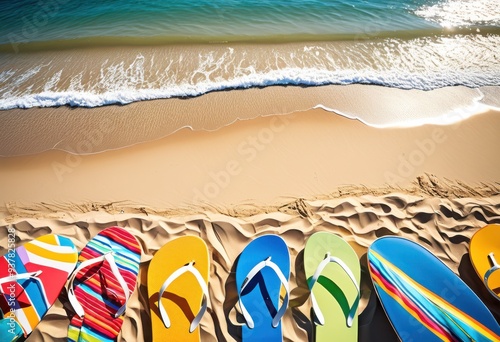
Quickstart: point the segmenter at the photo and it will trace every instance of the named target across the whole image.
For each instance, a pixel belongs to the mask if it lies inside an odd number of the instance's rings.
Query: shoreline
[[[51,107],[68,105],[75,107],[97,107],[112,104],[128,104],[139,101],[191,97],[221,90],[290,85],[294,86],[351,85],[377,85],[407,90],[416,89],[423,91],[459,86],[474,88],[497,86],[500,73],[492,46],[498,45],[499,35],[476,34],[449,38],[438,36],[407,40],[397,39],[361,39],[350,41],[289,43],[279,44],[227,44],[103,47],[24,53],[0,53],[0,107],[4,110],[21,108]],[[332,108],[327,103],[317,103]],[[469,57],[464,60],[464,53]]]
[[[287,242],[292,262],[290,306],[283,319],[284,338],[293,341],[310,341],[314,330],[304,270],[304,243],[314,232],[327,231],[344,238],[358,255],[362,268],[359,342],[371,342],[374,336],[396,336],[383,312],[375,320],[365,308],[376,299],[366,267],[366,250],[376,238],[388,235],[405,237],[425,246],[471,286],[500,322],[500,309],[486,294],[467,257],[468,243],[473,233],[485,224],[500,223],[500,160],[495,157],[495,148],[500,145],[500,121],[499,86],[479,88],[447,87],[430,91],[408,90],[365,85],[310,87],[281,86],[212,92],[196,98],[157,100],[93,108],[40,108],[0,111],[0,154],[13,156],[0,158],[0,242],[7,240],[6,232],[15,230],[17,245],[46,234],[54,233],[69,237],[79,250],[102,229],[115,225],[124,227],[136,237],[143,251],[138,283],[127,309],[119,341],[151,341],[147,280],[149,262],[162,245],[180,236],[193,235],[201,237],[208,247],[210,256],[210,306],[200,325],[203,342],[241,339],[234,272],[239,253],[256,237],[267,234],[278,234]],[[66,337],[68,323],[66,308],[67,298],[63,294],[27,340],[50,342]]]
[[[135,102],[127,105],[109,105],[95,108],[71,107],[66,106],[45,108],[15,109],[0,111],[0,158],[24,155],[32,155],[51,150],[59,150],[79,155],[92,154],[132,147],[136,145],[160,140],[186,129],[210,132],[217,131],[242,122],[273,116],[285,116],[322,109],[332,116],[338,116],[359,121],[368,126],[384,129],[405,128],[431,124],[440,125],[458,124],[466,119],[480,115],[496,115],[500,110],[499,98],[500,86],[473,88],[459,86],[442,88],[429,91],[400,89],[380,86],[355,84],[302,87],[294,86],[277,86],[212,92],[201,96],[184,99],[176,98]],[[127,132],[119,136],[110,134],[117,132]],[[39,129],[33,130],[33,125]]]

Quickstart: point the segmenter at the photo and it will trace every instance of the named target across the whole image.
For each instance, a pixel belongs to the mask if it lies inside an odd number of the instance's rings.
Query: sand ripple
[[[328,231],[338,234],[351,244],[362,261],[367,249],[376,238],[386,235],[397,235],[416,241],[432,251],[457,273],[466,255],[470,238],[477,229],[488,223],[500,223],[500,195],[478,198],[471,197],[451,199],[419,194],[388,193],[383,195],[364,195],[352,197],[296,201],[273,211],[266,210],[246,216],[236,217],[210,211],[199,214],[189,214],[164,215],[150,214],[143,208],[137,208],[137,212],[123,212],[97,208],[93,211],[63,211],[46,208],[46,212],[32,211],[32,215],[11,214],[0,220],[0,241],[6,241],[7,227],[12,226],[16,229],[18,244],[51,232],[70,237],[79,249],[103,228],[113,225],[122,226],[136,236],[143,249],[139,277],[138,290],[134,292],[126,313],[126,318],[119,341],[151,341],[149,310],[147,304],[147,274],[149,262],[157,250],[171,239],[185,235],[200,235],[207,243],[211,255],[209,308],[201,323],[202,341],[226,341],[239,340],[242,319],[237,306],[237,293],[234,276],[235,264],[240,253],[249,242],[256,237],[267,234],[280,234],[288,244],[292,259],[292,273],[290,281],[291,297],[290,308],[284,316],[284,333],[286,341],[306,341],[310,339],[313,327],[310,317],[310,305],[303,267],[303,251],[305,242],[310,235],[318,231]],[[64,292],[28,340],[33,341],[53,341],[64,340],[68,323],[65,307],[67,301]],[[371,293],[368,280],[364,274],[362,282],[364,304]]]

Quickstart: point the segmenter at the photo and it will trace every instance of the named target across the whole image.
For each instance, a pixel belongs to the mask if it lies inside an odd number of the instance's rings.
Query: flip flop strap
[[[493,272],[500,270],[500,266],[497,262],[494,256],[493,252],[487,255],[490,263],[492,266],[491,268],[487,270],[484,276],[484,282],[489,292],[498,300],[500,300],[500,297],[490,288],[488,284],[489,278]]]
[[[98,257],[84,261],[79,266],[72,274],[69,281],[68,286],[68,298],[77,315],[81,318],[83,318],[85,314],[82,306],[78,301],[74,292],[74,280],[76,276],[81,270],[85,268],[104,261],[108,261],[111,271],[118,281],[124,292],[125,296],[125,302],[117,311],[114,316],[116,318],[123,314],[130,296],[130,291],[123,277],[120,273],[115,261],[112,251],[107,253]]]
[[[245,288],[251,281],[262,269],[266,267],[270,267],[276,274],[280,280],[286,291],[285,297],[281,306],[278,310],[276,315],[272,318],[272,324],[273,328],[277,327],[288,306],[289,298],[289,287],[288,282],[286,278],[279,267],[275,263],[271,261],[271,257],[268,257],[266,260],[262,261],[257,264],[252,268],[245,279],[239,293],[239,305],[248,327],[253,330],[254,324],[253,320],[250,315],[243,303],[241,299],[241,295]]]
[[[184,273],[189,272],[194,275],[197,280],[199,285],[203,292],[203,296],[201,308],[193,320],[190,324],[189,333],[193,332],[199,324],[203,316],[207,309],[209,293],[208,295],[208,288],[206,283],[199,271],[194,266],[194,260],[188,264],[181,267],[172,273],[165,281],[160,289],[159,294],[158,304],[160,315],[164,324],[166,328],[170,328],[171,324],[169,317],[162,303],[161,299],[165,291],[168,287],[172,283],[179,277]]]
[[[315,318],[315,323],[320,325],[324,325],[325,321],[324,317],[321,311],[314,294],[312,290],[317,281],[327,264],[332,263],[332,262],[338,264],[348,276],[356,288],[357,294],[355,301],[349,309],[349,315],[347,316],[346,323],[348,327],[351,327],[356,313],[360,298],[360,291],[359,286],[354,275],[347,265],[340,259],[336,257],[332,257],[328,251],[326,256],[319,264],[314,274],[310,279],[309,283],[309,287],[311,291],[311,300]]]
[[[0,293],[6,294],[5,293],[5,292],[2,285],[5,283],[11,282],[15,282],[18,280],[27,279],[31,279],[35,281],[36,281],[47,308],[51,306],[49,302],[45,291],[44,286],[40,278],[38,277],[42,272],[40,269],[39,271],[26,273],[22,273],[14,275],[1,278],[0,279]]]

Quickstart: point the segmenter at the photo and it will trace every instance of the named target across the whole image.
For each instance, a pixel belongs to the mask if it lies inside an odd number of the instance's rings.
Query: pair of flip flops
[[[308,240],[304,252],[304,261],[306,277],[311,293],[311,299],[316,326],[315,341],[325,341],[333,338],[344,341],[357,341],[357,310],[359,299],[360,266],[357,255],[347,242],[333,234],[325,232],[314,233]],[[239,305],[246,323],[242,328],[242,341],[282,341],[281,319],[287,309],[289,296],[290,255],[285,241],[277,235],[265,235],[254,240],[244,249],[239,258],[236,269],[236,283],[239,295]],[[283,297],[281,306],[279,297]]]
[[[375,289],[384,309],[400,339],[404,341],[408,340],[421,341],[500,341],[500,327],[486,306],[466,284],[450,269],[440,260],[429,251],[415,242],[399,237],[383,237],[376,240],[370,247],[368,253],[369,270]],[[487,260],[478,269],[487,272],[492,268],[487,266],[488,247],[483,244],[481,238],[471,245],[471,256],[477,264],[477,258]],[[499,239],[492,241],[498,250]],[[475,243],[479,243],[482,247],[476,247]]]
[[[27,336],[40,321],[57,298],[70,276],[68,284],[68,297],[76,313],[71,319],[68,334],[69,341],[114,341],[118,335],[123,321],[122,315],[128,299],[135,288],[141,253],[140,247],[136,239],[127,231],[118,227],[111,227],[102,231],[87,244],[79,254],[70,239],[53,234],[46,235],[31,241],[17,248],[0,259],[0,287],[3,295],[0,301],[3,317],[0,323],[1,341],[15,341],[23,335]]]

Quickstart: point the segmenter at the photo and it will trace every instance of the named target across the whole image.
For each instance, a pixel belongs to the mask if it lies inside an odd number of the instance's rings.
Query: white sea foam
[[[62,72],[62,70],[60,70],[54,74],[47,82],[44,86],[44,91],[46,92],[50,91],[54,88],[55,88],[57,84],[60,80]]]
[[[208,92],[228,89],[280,85],[372,84],[405,89],[429,90],[449,86],[460,85],[475,87],[500,85],[500,65],[497,60],[500,53],[500,37],[495,35],[469,35],[434,38],[419,38],[410,40],[388,39],[377,41],[338,43],[298,44],[286,47],[261,49],[239,46],[200,51],[197,56],[180,49],[168,54],[149,55],[138,53],[135,58],[120,60],[104,58],[98,63],[78,62],[78,74],[69,74],[68,68],[58,67],[50,61],[44,61],[30,69],[0,71],[0,109],[63,106],[93,107],[114,104],[126,104],[137,101],[165,98],[198,96]],[[48,81],[39,82],[40,77]]]
[[[492,107],[479,102],[480,97],[476,99],[471,98],[469,103],[462,107],[441,111],[439,115],[429,116],[425,115],[420,117],[419,116],[402,118],[391,118],[391,120],[387,120],[383,115],[375,120],[364,118],[363,113],[347,112],[342,112],[337,108],[333,108],[320,104],[315,106],[314,108],[320,108],[343,116],[347,118],[357,120],[369,126],[379,128],[394,128],[415,127],[428,124],[437,125],[449,125],[456,124],[475,115],[486,112]]]

